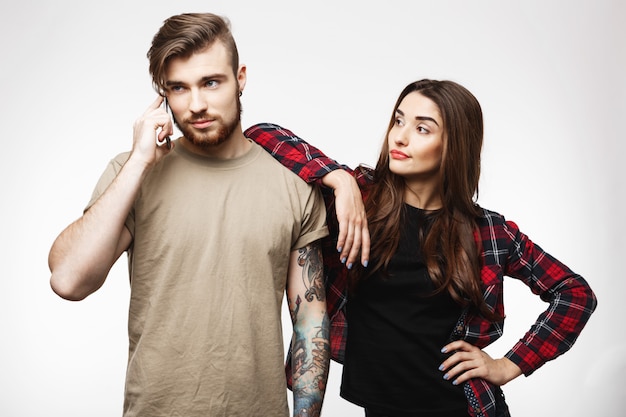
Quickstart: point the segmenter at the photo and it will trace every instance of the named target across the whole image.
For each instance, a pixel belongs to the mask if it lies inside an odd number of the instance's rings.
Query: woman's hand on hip
[[[498,386],[504,385],[513,379],[522,374],[521,369],[507,358],[494,359],[484,351],[464,341],[455,341],[445,346],[442,350],[443,353],[451,352],[451,356],[446,359],[441,365],[439,370],[443,372],[444,379],[452,381],[453,384],[458,385],[463,383],[473,378],[481,378],[489,382]]]

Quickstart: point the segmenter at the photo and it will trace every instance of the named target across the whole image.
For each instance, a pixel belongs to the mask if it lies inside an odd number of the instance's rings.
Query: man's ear
[[[239,87],[239,90],[240,94],[244,90],[246,83],[247,79],[247,75],[246,74],[247,68],[246,66],[242,64],[239,68],[237,72],[237,79]]]

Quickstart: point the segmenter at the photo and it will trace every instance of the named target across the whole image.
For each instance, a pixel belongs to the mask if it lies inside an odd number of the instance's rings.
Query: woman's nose
[[[406,133],[404,129],[397,129],[395,133],[393,139],[394,143],[398,145],[406,146],[408,143],[408,141]]]

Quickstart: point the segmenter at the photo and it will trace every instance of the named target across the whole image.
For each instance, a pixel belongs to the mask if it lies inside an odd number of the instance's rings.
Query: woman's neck
[[[436,210],[442,208],[442,202],[439,194],[437,191],[435,186],[431,184],[418,184],[406,182],[404,194],[404,202],[412,206],[425,210]]]

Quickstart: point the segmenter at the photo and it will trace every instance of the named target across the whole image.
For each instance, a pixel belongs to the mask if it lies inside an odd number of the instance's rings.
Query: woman
[[[509,416],[500,386],[522,374],[527,375],[571,348],[596,306],[596,298],[585,280],[531,242],[514,223],[476,204],[483,133],[482,111],[477,100],[467,89],[451,81],[422,80],[406,86],[396,102],[376,168],[372,170],[361,166],[353,171],[334,162],[290,132],[275,125],[259,125],[248,130],[245,135],[258,142],[304,179],[332,186],[336,194],[326,193],[331,234],[325,249],[329,315],[332,321],[331,351],[334,359],[344,364],[340,396],[365,408],[365,416]],[[504,317],[502,285],[504,275],[519,279],[550,305],[521,340],[502,358],[494,359],[481,350],[501,336]],[[357,230],[355,243],[370,230],[371,249],[353,269],[354,247],[349,255],[345,252],[347,228],[343,219],[341,233],[335,215],[344,218],[350,187],[345,185],[344,170],[355,177],[364,197],[367,225],[362,233]],[[338,244],[345,267],[330,254]]]

